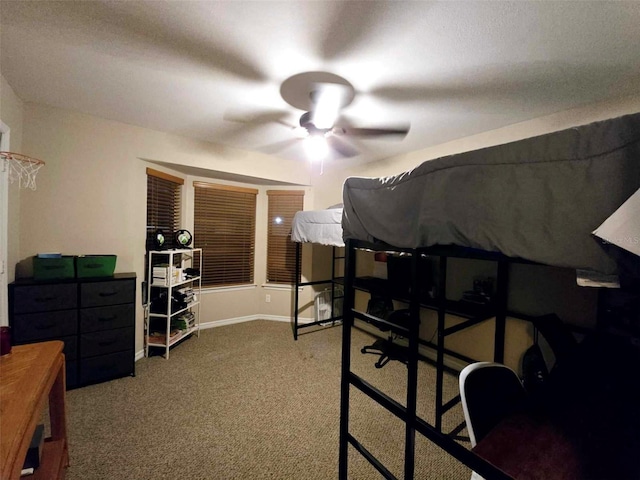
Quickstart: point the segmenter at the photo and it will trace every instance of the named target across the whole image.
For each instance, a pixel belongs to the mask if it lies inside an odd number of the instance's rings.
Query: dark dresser
[[[63,340],[65,347],[67,388],[83,386],[135,374],[135,301],[136,277],[134,273],[120,273],[109,277],[38,281],[31,279],[19,279],[9,285],[9,315],[13,343],[17,345],[50,340]]]

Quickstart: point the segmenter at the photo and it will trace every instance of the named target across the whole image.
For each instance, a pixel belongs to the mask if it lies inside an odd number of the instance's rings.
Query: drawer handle
[[[39,297],[35,298],[35,301],[39,303],[43,303],[52,301],[56,299],[58,297],[54,296],[49,296],[45,297]]]
[[[117,317],[116,315],[115,315],[113,315],[109,317],[102,317],[98,318],[98,321],[101,322],[105,322],[112,321],[118,318]]]
[[[117,342],[117,340],[113,340],[109,341],[104,341],[98,342],[98,346],[103,347],[111,345]]]
[[[101,292],[100,291],[99,296],[104,297],[108,297],[116,295],[119,292],[115,291],[111,291],[113,292]]]
[[[47,330],[55,327],[55,323],[51,323],[47,324],[40,324],[36,326],[35,325],[36,330]]]

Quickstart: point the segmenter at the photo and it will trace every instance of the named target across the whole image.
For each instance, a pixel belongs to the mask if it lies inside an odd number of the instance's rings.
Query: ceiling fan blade
[[[344,135],[362,137],[377,137],[384,136],[395,137],[400,140],[406,136],[409,131],[409,125],[403,126],[384,128],[366,128],[344,127],[339,127],[335,129],[339,132],[342,131]]]
[[[9,19],[13,18],[35,30],[55,26],[59,32],[74,39],[74,43],[102,50],[106,53],[125,58],[140,64],[149,64],[155,67],[166,57],[190,66],[194,65],[209,71],[220,71],[248,81],[264,81],[268,79],[267,74],[250,60],[248,56],[230,41],[223,45],[218,39],[197,37],[177,22],[167,22],[145,2],[46,2],[46,8],[36,8],[29,2],[3,3],[3,17]],[[184,5],[165,1],[162,8],[179,14]],[[213,7],[206,2],[194,3],[194,7],[202,10],[203,16]]]
[[[604,71],[588,65],[577,68],[563,63],[538,61],[517,63],[506,65],[499,64],[487,65],[465,69],[447,78],[412,84],[411,83],[377,87],[370,90],[372,96],[391,101],[414,104],[418,102],[443,111],[462,113],[505,114],[525,104],[529,111],[533,105],[552,105],[568,98],[572,98],[576,91],[587,83],[608,86],[612,78],[619,78],[625,75],[624,70],[613,67]]]
[[[262,146],[257,148],[257,150],[262,152],[266,154],[274,154],[284,150],[292,146],[301,140],[297,138],[291,138],[285,140]]]
[[[326,28],[322,29],[323,36],[320,42],[320,53],[325,61],[348,56],[360,46],[367,45],[371,38],[378,34],[381,19],[385,18],[388,7],[382,2],[367,2],[365,6],[359,2],[342,1],[344,2],[330,2],[326,3],[328,15]]]
[[[288,116],[288,112],[284,111],[277,111],[268,111],[256,113],[227,112],[222,116],[225,121],[250,125],[258,125],[270,123],[278,123],[289,128],[296,128],[296,126],[284,120]]]
[[[333,135],[326,137],[326,141],[330,148],[337,152],[341,156],[346,158],[350,158],[359,155],[359,151],[349,144],[341,139]]]

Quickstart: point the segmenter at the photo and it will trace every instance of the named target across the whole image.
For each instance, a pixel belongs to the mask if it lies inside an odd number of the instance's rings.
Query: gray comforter
[[[604,273],[615,273],[616,265],[591,233],[640,187],[640,113],[638,113],[511,143],[427,161],[410,171],[394,176],[379,178],[349,177],[344,185],[343,237],[386,243],[393,246],[414,248],[450,244],[497,252],[549,265],[593,270]]]

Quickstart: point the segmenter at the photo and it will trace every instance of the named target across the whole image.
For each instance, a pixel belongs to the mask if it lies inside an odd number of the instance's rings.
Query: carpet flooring
[[[254,321],[206,330],[172,348],[169,361],[157,355],[136,362],[136,375],[67,392],[68,426],[71,465],[67,472],[66,480],[239,479],[338,479],[338,451],[341,326],[302,335],[294,342],[289,324],[269,321]],[[350,432],[401,479],[403,470],[404,429],[402,423],[364,395],[352,388]],[[393,361],[380,370],[373,367],[377,356],[360,354],[360,347],[373,343],[373,337],[356,329],[353,339],[352,370],[404,405],[406,366]],[[468,480],[471,471],[418,434],[416,444],[416,479]],[[420,363],[418,414],[432,422],[434,401],[435,369],[429,365]],[[381,477],[353,448],[349,455],[349,479],[367,480]],[[464,419],[459,404],[444,417],[445,429],[452,429]],[[445,400],[458,394],[456,377],[445,374]]]

